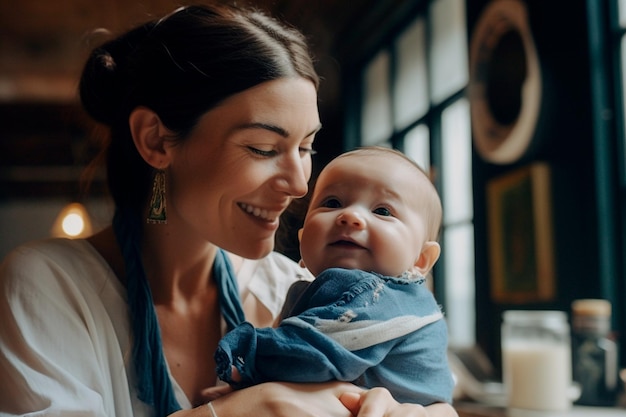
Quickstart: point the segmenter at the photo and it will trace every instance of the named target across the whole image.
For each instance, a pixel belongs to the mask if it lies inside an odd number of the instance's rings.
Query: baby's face
[[[419,200],[429,194],[422,192],[428,181],[414,166],[400,158],[387,155],[368,155],[343,156],[328,164],[318,178],[300,237],[301,256],[306,267],[315,275],[331,267],[367,270],[390,276],[398,276],[413,267],[419,257],[427,232],[423,210],[426,205]]]

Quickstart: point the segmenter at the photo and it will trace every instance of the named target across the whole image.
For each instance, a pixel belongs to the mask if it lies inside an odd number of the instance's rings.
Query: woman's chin
[[[259,242],[255,245],[251,245],[243,249],[238,255],[244,258],[251,259],[260,259],[265,257],[271,253],[274,249],[274,240],[273,240]]]

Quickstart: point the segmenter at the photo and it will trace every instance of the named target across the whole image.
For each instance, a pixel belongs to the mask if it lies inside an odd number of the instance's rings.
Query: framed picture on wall
[[[487,186],[488,223],[490,244],[491,294],[494,302],[516,304],[549,301],[555,297],[555,276],[550,181],[550,169],[546,163],[533,163],[491,180]]]

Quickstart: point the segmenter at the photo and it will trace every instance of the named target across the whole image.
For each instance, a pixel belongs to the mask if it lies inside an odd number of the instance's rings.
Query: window
[[[441,237],[442,255],[434,269],[436,298],[444,305],[450,331],[450,344],[456,346],[470,346],[475,343],[474,246],[471,131],[469,113],[469,104],[463,94],[468,81],[466,20],[464,0],[431,0],[413,15],[411,20],[398,32],[373,53],[363,66],[360,88],[361,103],[359,108],[360,130],[355,138],[348,138],[349,144],[390,146],[400,150],[412,158],[430,174],[440,193],[444,209],[444,218]]]
[[[388,83],[389,75],[389,54],[385,51],[381,51],[369,64],[365,70],[363,91],[365,96],[363,108],[361,135],[363,145],[372,145],[386,140],[392,134],[391,113],[391,103]]]
[[[607,280],[604,284],[605,292],[612,296],[613,306],[613,326],[621,335],[626,333],[626,309],[624,305],[625,298],[623,289],[626,288],[626,174],[626,0],[614,0],[611,5],[612,9],[608,12],[613,18],[608,35],[610,39],[618,40],[613,45],[614,50],[606,51],[618,59],[615,65],[615,81],[617,88],[608,87],[615,95],[614,100],[617,125],[615,129],[617,133],[616,162],[619,174],[617,185],[619,191],[616,206],[616,222],[621,222],[620,236],[617,243],[621,247],[622,253],[615,256],[620,260],[621,264],[614,266],[622,273],[609,273]],[[626,344],[622,342],[620,354],[621,365],[624,366],[626,355]],[[606,163],[598,169],[606,168]],[[610,13],[616,10],[618,13]],[[610,149],[605,153],[611,153]]]
[[[505,309],[518,308],[517,304],[497,303],[489,298],[490,280],[486,229],[485,184],[513,167],[485,167],[481,160],[472,158],[469,106],[466,96],[468,75],[466,0],[415,0],[402,3],[403,9],[394,14],[389,7],[379,34],[358,38],[364,45],[353,63],[361,74],[349,87],[346,146],[378,144],[397,148],[411,157],[430,173],[442,199],[444,210],[444,221],[441,239],[442,255],[434,270],[435,295],[442,304],[448,318],[451,345],[455,347],[473,345],[477,339],[498,366],[499,328],[492,320]],[[551,25],[542,35],[551,37],[546,50],[552,52],[548,61],[554,70],[563,72],[564,79],[554,85],[559,88],[571,82],[564,97],[591,114],[590,118],[571,126],[581,126],[581,146],[576,146],[576,152],[565,152],[568,158],[581,162],[565,168],[557,182],[555,194],[560,209],[557,259],[561,283],[556,298],[548,303],[535,303],[519,307],[569,310],[572,297],[581,298],[587,296],[606,298],[613,303],[613,327],[620,335],[626,332],[626,11],[626,0],[580,3],[567,10],[553,4],[544,11],[563,17],[564,25]],[[586,272],[577,282],[569,278],[581,268],[571,264],[570,253],[590,253],[589,267],[593,281],[588,289]],[[571,142],[552,139],[538,144],[537,155],[561,163],[559,148]],[[594,191],[590,203],[579,211],[567,209],[579,199],[578,191],[569,187],[570,175],[584,187]],[[587,26],[574,37],[569,31],[568,19],[586,19]],[[579,232],[590,225],[596,230],[590,240],[573,243]],[[574,50],[578,60],[577,73],[571,75],[568,60]],[[566,117],[558,112],[554,123],[570,123]],[[620,354],[622,367],[626,356],[626,343],[622,343]],[[476,313],[481,320],[488,319],[484,327],[476,328]],[[473,3],[471,14],[479,11],[479,6]],[[556,87],[547,93],[560,93]],[[485,302],[475,306],[476,298]]]
[[[618,129],[621,133],[620,145],[621,151],[620,158],[622,162],[621,167],[621,183],[626,186],[626,171],[624,168],[626,165],[626,126],[623,125],[626,120],[626,34],[626,0],[617,0],[618,16],[617,35],[620,40],[618,49],[616,56],[619,56],[618,72],[619,80],[621,84],[620,92],[618,94],[617,100],[619,104],[618,108],[621,107],[621,118],[617,118],[622,122]]]

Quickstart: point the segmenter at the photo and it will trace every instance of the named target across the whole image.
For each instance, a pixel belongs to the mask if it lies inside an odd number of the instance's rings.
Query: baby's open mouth
[[[335,247],[350,248],[362,248],[364,247],[352,241],[346,240],[338,240],[338,241],[331,243],[330,247],[331,246]]]

